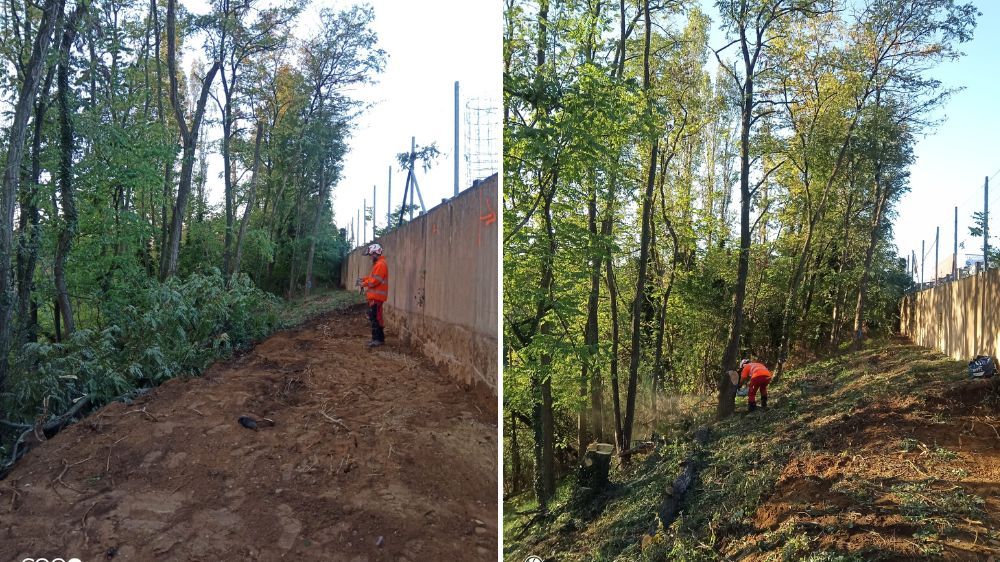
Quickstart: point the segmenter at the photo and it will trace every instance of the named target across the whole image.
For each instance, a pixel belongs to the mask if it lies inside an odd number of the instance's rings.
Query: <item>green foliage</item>
[[[245,275],[232,279],[228,287],[220,272],[207,275],[193,275],[184,280],[173,278],[167,282],[135,287],[116,296],[123,298],[107,304],[104,310],[109,323],[96,328],[77,330],[68,341],[60,343],[35,343],[25,346],[22,364],[33,369],[13,373],[9,392],[5,396],[5,408],[16,419],[31,419],[37,412],[43,400],[49,398],[49,412],[62,412],[81,394],[93,394],[95,403],[103,403],[132,389],[154,386],[174,377],[198,375],[211,362],[248,346],[271,332],[277,323],[278,299],[256,288]]]

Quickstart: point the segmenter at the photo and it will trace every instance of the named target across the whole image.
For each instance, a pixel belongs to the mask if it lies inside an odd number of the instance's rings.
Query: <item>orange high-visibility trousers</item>
[[[767,394],[767,386],[771,380],[771,376],[758,376],[750,379],[748,391],[748,404],[755,404],[756,400],[756,394],[758,389],[760,390],[762,399],[766,404]]]

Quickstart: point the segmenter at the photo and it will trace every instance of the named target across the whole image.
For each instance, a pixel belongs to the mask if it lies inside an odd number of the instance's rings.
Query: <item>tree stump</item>
[[[593,491],[601,490],[607,486],[611,460],[614,448],[612,444],[596,443],[589,445],[578,471],[578,482],[579,486],[591,489]]]

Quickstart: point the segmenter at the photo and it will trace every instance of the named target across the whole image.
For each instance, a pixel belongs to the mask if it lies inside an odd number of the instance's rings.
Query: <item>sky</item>
[[[992,233],[1000,234],[1000,182],[1000,92],[1000,1],[975,1],[982,14],[978,21],[973,40],[962,46],[966,56],[957,61],[943,64],[931,74],[947,87],[965,89],[954,95],[937,115],[944,119],[943,123],[919,139],[915,147],[915,162],[911,169],[910,190],[897,206],[899,213],[894,227],[896,243],[901,256],[915,251],[920,263],[921,241],[925,241],[925,280],[933,278],[935,227],[940,227],[941,247],[939,258],[943,262],[953,251],[954,223],[954,207],[959,206],[958,243],[965,242],[965,250],[959,249],[960,264],[966,252],[982,255],[982,238],[968,236],[972,212],[982,210],[985,178],[991,176],[989,228]]]
[[[894,240],[900,257],[916,252],[918,265],[924,240],[925,280],[933,279],[935,227],[940,227],[940,246],[939,261],[950,267],[954,241],[954,207],[959,206],[958,227],[959,253],[960,264],[964,261],[966,253],[982,255],[982,238],[969,237],[968,230],[973,212],[982,210],[985,178],[990,175],[992,184],[989,200],[990,212],[989,229],[999,237],[990,242],[1000,243],[1000,175],[1000,67],[1000,0],[974,0],[981,14],[977,22],[973,40],[959,46],[966,55],[956,61],[945,62],[929,72],[930,76],[939,80],[947,89],[961,89],[931,116],[939,125],[919,136],[914,148],[915,161],[910,170],[910,189],[897,204],[897,216],[894,226]],[[714,21],[709,45],[716,46],[726,44],[718,27],[718,16],[712,0],[702,0],[701,5]],[[710,60],[711,72],[715,67],[714,60]]]
[[[356,98],[375,104],[359,120],[350,140],[342,178],[333,191],[333,205],[336,225],[348,228],[365,201],[370,207],[373,186],[377,186],[376,212],[379,226],[385,226],[389,167],[393,166],[392,188],[393,208],[401,204],[406,175],[395,162],[395,154],[409,151],[412,136],[418,145],[436,144],[442,155],[428,173],[417,167],[418,184],[427,210],[454,194],[454,81],[460,81],[460,143],[465,141],[465,105],[471,98],[492,99],[490,105],[499,109],[502,80],[502,3],[498,0],[423,0],[418,2],[394,0],[372,0],[380,46],[388,53],[388,62],[377,83],[355,92]],[[469,186],[464,159],[460,159],[460,190]],[[500,131],[497,126],[496,157],[499,162]],[[368,230],[370,240],[372,229],[369,223]]]
[[[399,169],[395,155],[409,150],[412,136],[419,147],[435,143],[442,154],[428,172],[417,166],[418,187],[428,210],[454,194],[454,82],[460,81],[460,191],[471,185],[465,160],[465,105],[495,108],[497,126],[492,130],[498,141],[492,146],[499,166],[500,154],[499,110],[502,82],[502,3],[498,0],[422,0],[417,2],[398,0],[368,0],[375,13],[374,27],[381,47],[387,54],[387,64],[374,83],[348,91],[352,97],[370,106],[354,124],[341,177],[332,192],[335,225],[349,229],[365,204],[372,205],[373,187],[377,187],[376,201],[377,225],[386,225],[389,169],[392,165],[392,208],[400,206],[407,173]],[[342,0],[314,0],[298,20],[294,33],[302,39],[315,34],[318,10],[323,7],[346,9],[355,3]],[[210,203],[219,205],[224,197],[221,159],[214,154],[209,161],[207,188]],[[184,5],[197,14],[209,11],[207,0],[184,0]],[[219,140],[220,127],[205,130],[207,141]],[[368,223],[366,241],[371,239],[372,227]]]

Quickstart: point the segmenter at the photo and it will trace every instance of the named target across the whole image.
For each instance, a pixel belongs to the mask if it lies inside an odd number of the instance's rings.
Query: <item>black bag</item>
[[[992,378],[997,372],[996,364],[992,357],[983,355],[979,355],[969,363],[969,379]]]

